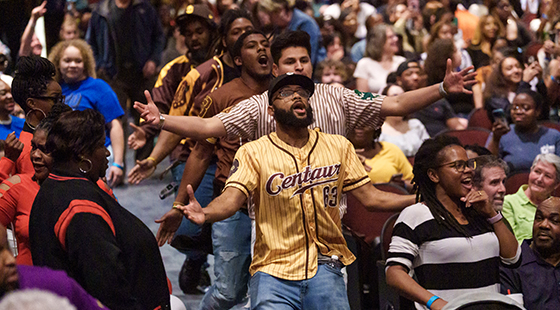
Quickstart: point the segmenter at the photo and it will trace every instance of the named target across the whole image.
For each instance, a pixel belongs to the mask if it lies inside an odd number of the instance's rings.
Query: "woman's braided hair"
[[[414,176],[413,181],[416,192],[416,198],[417,202],[422,202],[428,207],[437,223],[445,227],[456,231],[467,237],[471,237],[469,233],[458,222],[455,218],[443,205],[436,196],[436,183],[432,182],[428,175],[429,169],[436,169],[443,163],[444,157],[442,151],[446,148],[453,145],[462,146],[459,140],[455,137],[440,135],[423,142],[415,157],[413,171]],[[462,212],[470,223],[474,224],[474,227],[478,229],[487,229],[491,227],[477,211],[473,208],[466,208],[463,202],[460,206]]]

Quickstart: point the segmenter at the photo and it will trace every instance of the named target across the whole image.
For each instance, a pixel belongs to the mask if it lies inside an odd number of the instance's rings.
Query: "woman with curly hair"
[[[465,293],[500,292],[499,268],[500,262],[507,265],[515,265],[519,260],[521,253],[515,237],[502,220],[502,215],[495,211],[485,192],[474,190],[472,183],[476,162],[469,158],[457,138],[442,135],[435,138],[426,140],[416,154],[413,170],[417,196],[417,203],[404,209],[400,214],[394,227],[387,262],[387,283],[401,294],[417,303],[417,309],[440,309],[449,301]],[[412,269],[419,281],[414,281],[409,274]]]
[[[112,186],[122,183],[124,172],[124,133],[120,119],[124,112],[120,105],[116,95],[109,85],[101,79],[96,79],[95,61],[91,47],[83,40],[78,39],[59,42],[54,46],[50,54],[49,58],[56,68],[55,79],[61,84],[62,92],[66,97],[66,104],[75,110],[93,109],[102,113],[106,122],[106,139],[105,143],[112,155],[112,162],[107,175],[107,182]]]

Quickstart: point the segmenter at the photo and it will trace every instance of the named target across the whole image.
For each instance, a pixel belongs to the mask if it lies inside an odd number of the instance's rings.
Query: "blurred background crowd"
[[[102,113],[105,133],[104,145],[110,153],[106,179],[111,188],[126,183],[127,170],[133,170],[128,183],[137,183],[153,174],[157,164],[171,153],[174,182],[162,196],[169,195],[180,180],[188,151],[172,149],[180,143],[191,149],[194,145],[163,133],[157,140],[157,126],[142,126],[140,117],[132,107],[135,101],[146,102],[145,90],[149,90],[161,111],[167,113],[172,108],[187,115],[182,106],[200,91],[200,103],[208,94],[196,76],[192,81],[186,74],[214,57],[222,70],[219,85],[240,76],[232,61],[234,42],[247,29],[261,30],[270,39],[286,30],[303,30],[309,34],[315,82],[345,87],[361,92],[393,96],[443,82],[449,58],[454,72],[473,66],[477,83],[469,87],[473,94],[452,94],[413,114],[403,117],[387,117],[380,131],[355,129],[348,134],[374,183],[391,183],[411,194],[414,157],[424,140],[444,134],[456,135],[471,153],[478,155],[495,154],[508,164],[508,178],[513,180],[506,194],[515,194],[521,187],[535,205],[552,195],[560,183],[560,162],[553,158],[546,162],[550,179],[544,188],[534,192],[536,157],[540,154],[560,154],[560,1],[556,0],[315,0],[50,0],[42,2],[34,0],[2,0],[0,5],[0,148],[14,163],[21,154],[12,152],[16,143],[11,133],[18,137],[26,125],[35,129],[46,112],[11,97],[17,61],[24,56],[43,56],[54,65],[54,79],[62,89],[53,96],[49,87],[34,97],[64,103],[74,110],[92,109]],[[206,251],[186,253],[191,257],[190,275],[184,279],[182,288],[185,293],[197,293],[210,283],[205,278],[205,258],[195,259],[196,255],[205,256]],[[127,167],[126,158],[127,149],[134,152],[138,167]],[[20,67],[21,72],[32,75],[34,70]],[[214,80],[201,74],[200,80]]]

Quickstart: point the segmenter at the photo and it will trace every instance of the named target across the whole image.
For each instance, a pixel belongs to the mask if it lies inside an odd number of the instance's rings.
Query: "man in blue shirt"
[[[0,79],[0,140],[5,140],[10,133],[15,132],[16,137],[20,138],[19,137],[20,132],[22,131],[25,120],[20,118],[15,117],[10,114],[14,111],[15,107],[15,102],[13,99],[10,86],[6,83]]]
[[[537,208],[533,225],[533,238],[525,240],[522,244],[522,258],[521,265],[516,269],[500,268],[501,286],[502,293],[507,294],[523,293],[524,308],[529,310],[544,309],[560,309],[560,197],[551,197],[540,204]]]
[[[281,30],[287,29],[292,31],[299,30],[305,31],[310,35],[311,51],[311,60],[314,66],[317,62],[318,54],[321,44],[322,39],[319,26],[313,18],[301,11],[295,8],[295,0],[261,0],[259,3],[259,9],[267,14],[270,19],[270,23]]]

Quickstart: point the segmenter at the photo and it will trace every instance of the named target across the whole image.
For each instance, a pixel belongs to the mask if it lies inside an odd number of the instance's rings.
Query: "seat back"
[[[381,235],[381,252],[382,260],[386,260],[388,256],[389,247],[391,240],[393,228],[400,213],[396,213],[387,219],[382,228]]]
[[[505,182],[506,194],[507,195],[516,193],[518,191],[519,187],[523,185],[528,183],[528,179],[529,173],[525,172],[520,172],[522,173],[517,173],[507,178]]]
[[[549,121],[544,121],[539,124],[548,128],[555,129],[559,131],[560,131],[560,124],[558,123],[553,122]]]
[[[486,129],[482,128],[469,128],[462,130],[447,130],[437,134],[439,135],[445,135],[457,137],[463,145],[474,145],[476,144],[480,146],[485,146],[487,140],[490,133],[490,131]]]
[[[346,226],[356,235],[364,239],[365,242],[371,245],[376,238],[380,236],[385,222],[389,218],[395,213],[393,212],[370,212],[351,194],[347,194],[348,205],[347,212],[342,219],[342,223]],[[378,189],[384,191],[391,192],[404,195],[409,193],[405,189],[397,185],[388,183],[373,184]]]
[[[492,128],[492,123],[488,116],[487,112],[484,108],[479,108],[472,111],[469,117],[468,123],[468,127],[471,128],[483,128],[489,130],[493,129]]]

